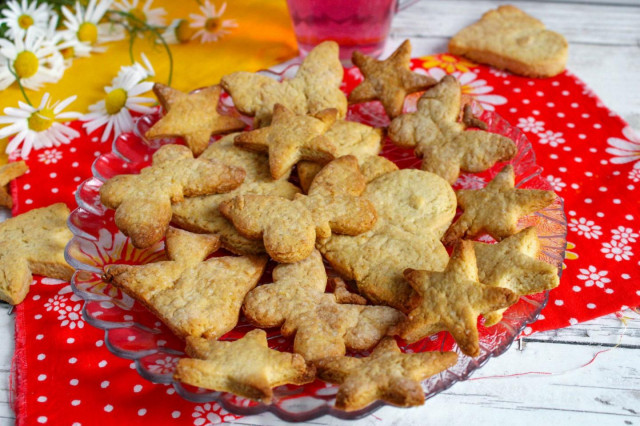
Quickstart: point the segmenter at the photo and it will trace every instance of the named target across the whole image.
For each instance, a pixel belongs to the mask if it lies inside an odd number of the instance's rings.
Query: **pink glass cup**
[[[340,46],[340,58],[345,64],[349,64],[353,51],[358,50],[367,55],[377,57],[382,53],[390,28],[393,15],[397,12],[417,2],[417,0],[344,0],[287,0],[289,10],[301,55],[305,56],[313,47],[326,40],[335,40]]]

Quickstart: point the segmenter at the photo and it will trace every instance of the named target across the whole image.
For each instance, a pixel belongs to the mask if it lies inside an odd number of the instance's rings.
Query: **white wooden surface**
[[[520,349],[516,343],[505,355],[491,361],[470,380],[458,384],[428,401],[424,407],[403,410],[386,407],[369,417],[350,423],[354,425],[499,424],[537,425],[544,424],[583,425],[640,425],[640,315],[627,310],[625,323],[612,315],[564,329],[538,334],[525,338]],[[519,7],[544,21],[548,27],[564,34],[570,42],[569,68],[595,90],[607,105],[640,131],[640,0],[551,0],[547,1],[510,1]],[[464,26],[474,21],[485,11],[505,2],[465,0],[453,1],[423,0],[395,17],[387,52],[391,51],[405,38],[411,38],[416,56],[445,51],[448,38]],[[0,305],[0,425],[12,425],[14,416],[8,401],[9,372],[13,348],[13,321],[5,305]],[[276,425],[285,423],[271,415],[238,419],[237,424]],[[309,424],[334,425],[342,422],[330,417],[323,417]],[[553,374],[516,375],[527,372],[545,372]],[[599,354],[589,366],[583,366]]]

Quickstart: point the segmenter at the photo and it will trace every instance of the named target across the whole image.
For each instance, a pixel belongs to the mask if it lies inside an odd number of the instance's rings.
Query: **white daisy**
[[[0,57],[4,56],[4,66],[0,66],[0,90],[4,90],[15,81],[17,75],[24,87],[38,91],[42,84],[57,82],[62,76],[64,72],[64,61],[61,55],[50,41],[46,40],[42,31],[29,28],[24,40],[19,39],[14,42],[4,39],[0,39]]]
[[[192,38],[195,31],[189,26],[189,22],[184,19],[174,19],[168,27],[163,31],[162,36],[167,44],[172,44],[187,43]]]
[[[131,111],[143,114],[151,113],[154,109],[141,104],[154,102],[152,98],[138,96],[151,90],[153,86],[153,82],[145,82],[139,68],[132,66],[126,72],[121,72],[113,80],[111,86],[105,87],[106,95],[104,99],[89,107],[90,112],[83,117],[84,126],[89,134],[106,124],[101,140],[106,141],[112,133],[114,138],[125,132],[132,130],[134,124]]]
[[[640,182],[640,168],[635,168],[631,170],[628,175],[628,178],[634,182]]]
[[[71,35],[69,38],[74,41],[73,46],[73,51],[66,56],[79,57],[88,56],[92,52],[104,52],[106,48],[98,46],[106,42],[118,40],[124,38],[124,31],[117,26],[111,23],[99,23],[111,5],[112,0],[90,0],[85,8],[80,2],[76,2],[75,13],[65,7],[60,8],[65,18],[64,25]]]
[[[595,285],[600,288],[604,288],[606,284],[610,283],[612,281],[606,277],[608,275],[608,271],[598,271],[594,266],[590,265],[587,269],[581,268],[578,270],[582,273],[577,276],[579,279],[585,281],[585,286],[588,287]]]
[[[629,228],[622,226],[618,226],[618,228],[611,231],[613,235],[612,238],[614,240],[618,240],[622,243],[632,242],[636,242],[636,238],[640,235],[631,228]]]
[[[141,54],[142,61],[144,65],[137,62],[131,65],[121,67],[116,77],[112,81],[112,86],[118,86],[123,83],[121,81],[132,79],[131,75],[137,73],[138,75],[138,81],[142,81],[155,76],[155,71],[152,65],[144,53]]]
[[[566,183],[562,181],[563,180],[559,177],[555,177],[552,175],[548,175],[547,177],[547,181],[549,182],[552,187],[554,191],[559,192],[564,188],[566,187]]]
[[[58,121],[80,118],[81,114],[74,112],[61,112],[75,100],[76,96],[51,104],[49,93],[44,93],[40,105],[36,108],[19,101],[19,108],[8,107],[4,109],[4,116],[0,116],[0,124],[8,125],[0,130],[0,139],[15,135],[7,145],[6,152],[11,153],[22,144],[22,157],[26,158],[32,149],[49,148],[63,144],[67,144],[73,139],[79,136],[79,132]]]
[[[163,27],[165,21],[163,16],[167,13],[165,9],[159,8],[151,9],[152,0],[146,0],[144,5],[139,5],[140,0],[121,0],[113,4],[115,9],[129,14],[134,18],[125,18],[130,26],[135,29],[140,29],[143,23],[149,26],[156,27]],[[119,16],[118,20],[126,20],[121,16]]]
[[[571,231],[576,232],[579,236],[583,236],[588,239],[598,239],[602,234],[601,227],[595,224],[594,221],[583,218],[575,219],[577,218],[572,218],[568,225]]]
[[[640,135],[636,134],[630,126],[626,126],[621,133],[628,139],[614,138],[608,138],[607,142],[611,147],[606,149],[606,152],[613,155],[609,162],[616,164],[634,163],[633,166],[634,169],[640,169]]]
[[[602,244],[601,252],[605,254],[605,258],[610,259],[614,259],[615,261],[628,260],[633,256],[633,254],[631,246],[624,245],[627,243],[617,240],[612,240],[608,243],[606,242]]]
[[[549,130],[547,131],[538,133],[539,139],[540,144],[548,144],[552,147],[556,147],[560,144],[564,144],[565,140],[561,132],[554,132]]]
[[[533,117],[529,117],[525,118],[519,118],[519,122],[517,125],[517,127],[521,128],[523,131],[532,133],[537,134],[544,132],[544,127],[545,123],[537,120]],[[547,142],[542,142],[545,143]]]
[[[46,31],[49,21],[54,14],[49,5],[43,2],[30,1],[24,0],[20,3],[16,0],[8,2],[2,12],[2,16],[0,19],[0,25],[5,24],[8,28],[8,34],[11,39],[16,40],[23,39],[26,33],[27,29],[31,28],[35,30]]]
[[[207,0],[205,0],[204,4],[199,7],[203,15],[193,14],[188,15],[191,19],[190,27],[198,30],[193,36],[193,39],[200,38],[201,43],[216,42],[219,38],[231,33],[228,29],[235,28],[238,26],[234,19],[229,19],[223,20],[221,19],[226,9],[226,3],[224,3],[216,13],[216,7]]]

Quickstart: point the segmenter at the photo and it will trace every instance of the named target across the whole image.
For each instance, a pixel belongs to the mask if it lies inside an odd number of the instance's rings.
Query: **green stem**
[[[9,60],[7,60],[8,68],[10,72],[15,78],[19,88],[24,98],[28,105],[33,106],[33,105],[27,95],[23,85],[22,85],[20,77],[17,74],[13,69]]]

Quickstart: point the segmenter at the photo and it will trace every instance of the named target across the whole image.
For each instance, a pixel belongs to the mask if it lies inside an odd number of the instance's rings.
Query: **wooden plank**
[[[580,5],[565,3],[552,3],[528,1],[518,1],[517,6],[526,12],[543,21],[548,28],[563,34],[570,43],[585,43],[601,45],[617,45],[636,46],[640,36],[640,7],[607,5],[586,3]],[[393,28],[406,36],[427,38],[432,37],[450,37],[466,26],[478,20],[484,12],[510,2],[496,1],[466,1],[421,1],[401,12],[394,18]]]

